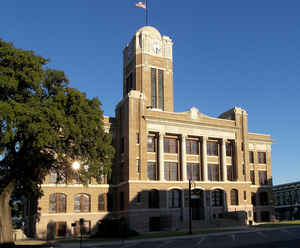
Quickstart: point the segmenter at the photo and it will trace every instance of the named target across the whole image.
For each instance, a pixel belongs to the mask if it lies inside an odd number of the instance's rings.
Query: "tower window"
[[[151,106],[154,108],[164,109],[164,93],[163,95],[164,89],[164,77],[163,70],[155,69],[156,68],[151,68]]]
[[[136,88],[135,82],[134,75],[133,73],[130,73],[128,77],[126,79],[126,93],[128,93],[132,90],[135,90]]]

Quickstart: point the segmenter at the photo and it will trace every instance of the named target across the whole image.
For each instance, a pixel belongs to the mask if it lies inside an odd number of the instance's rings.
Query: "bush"
[[[92,236],[92,238],[104,237],[115,238],[125,238],[130,237],[137,236],[140,234],[134,230],[130,229],[129,228],[128,224],[124,218],[112,218],[110,219],[105,219],[98,222],[97,227],[97,231]]]

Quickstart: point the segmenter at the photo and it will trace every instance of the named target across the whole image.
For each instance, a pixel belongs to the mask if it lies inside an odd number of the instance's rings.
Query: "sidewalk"
[[[178,232],[178,236],[159,237],[155,238],[156,237],[150,238],[152,237],[146,238],[134,238],[122,240],[123,239],[109,241],[101,240],[84,240],[81,247],[87,248],[91,247],[112,246],[139,243],[146,242],[150,242],[180,240],[200,238],[203,237],[213,237],[230,235],[242,233],[252,233],[264,231],[271,231],[284,229],[295,228],[295,226],[266,228],[258,227],[241,226],[237,227],[215,228],[205,229],[205,231],[212,231],[212,233],[202,234],[197,234],[197,232],[204,230],[198,229],[194,230],[192,235],[187,234],[182,236],[182,232]],[[71,241],[53,241],[54,247],[72,248],[79,246],[79,240],[74,241],[70,240]],[[46,241],[36,240],[27,240],[25,241],[19,241],[15,243],[18,245],[40,245],[45,244],[46,248]]]

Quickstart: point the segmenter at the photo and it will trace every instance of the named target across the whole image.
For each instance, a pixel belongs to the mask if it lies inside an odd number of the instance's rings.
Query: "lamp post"
[[[192,213],[191,198],[191,186],[192,182],[190,178],[189,180],[189,234],[192,234]]]
[[[72,168],[77,171],[80,169],[80,163],[78,161],[74,161],[72,164]]]
[[[84,223],[84,219],[82,218],[80,218],[79,222],[80,238],[80,248],[82,247],[82,231]],[[73,161],[72,166],[72,167],[76,172],[77,174],[78,172],[78,171],[80,168],[80,163],[77,161]]]

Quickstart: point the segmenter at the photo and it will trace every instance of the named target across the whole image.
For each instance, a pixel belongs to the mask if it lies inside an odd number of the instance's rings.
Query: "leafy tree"
[[[70,88],[68,80],[62,71],[50,69],[46,67],[48,60],[35,54],[34,52],[17,49],[11,44],[0,39],[0,127],[1,133],[0,142],[0,243],[12,243],[11,228],[11,217],[9,202],[12,191],[17,188],[21,192],[34,192],[39,195],[41,191],[40,186],[50,170],[54,168],[57,172],[68,170],[73,160],[79,160],[82,165],[79,171],[83,182],[92,176],[98,179],[104,174],[110,173],[111,161],[114,151],[111,145],[111,136],[103,131],[103,114],[100,101],[96,98],[88,99],[85,94],[74,88]]]

